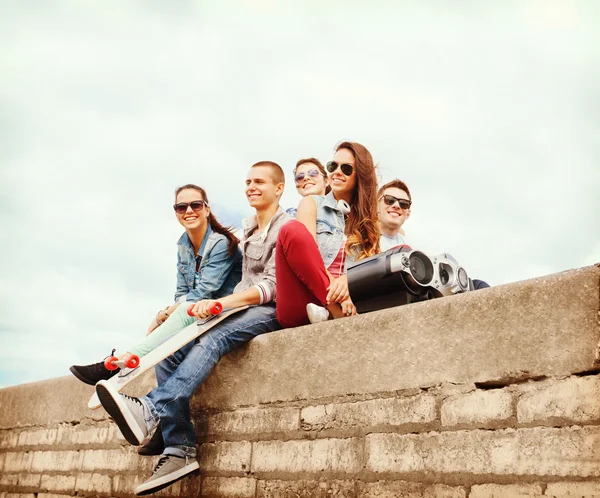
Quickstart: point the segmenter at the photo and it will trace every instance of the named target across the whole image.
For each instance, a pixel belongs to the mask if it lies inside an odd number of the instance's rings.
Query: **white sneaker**
[[[306,307],[307,314],[311,324],[327,321],[330,317],[329,311],[325,308],[312,303],[308,303]]]

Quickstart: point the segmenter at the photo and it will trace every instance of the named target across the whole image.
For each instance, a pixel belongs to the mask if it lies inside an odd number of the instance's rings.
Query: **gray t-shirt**
[[[391,237],[382,233],[381,232],[380,241],[380,246],[381,252],[387,251],[387,250],[400,245],[407,244],[404,238],[399,232],[395,237]]]

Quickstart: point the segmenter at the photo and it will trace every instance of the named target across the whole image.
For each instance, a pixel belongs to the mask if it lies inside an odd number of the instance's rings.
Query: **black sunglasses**
[[[385,194],[380,197],[380,199],[383,198],[385,204],[389,206],[393,206],[395,202],[398,202],[399,207],[402,209],[409,209],[411,206],[412,202],[409,200],[398,198],[388,194]]]
[[[317,178],[317,177],[321,175],[320,171],[316,169],[311,169],[306,172],[301,172],[296,174],[294,178],[296,185],[297,185],[303,181],[305,177]]]
[[[197,201],[193,201],[189,203],[178,203],[173,205],[175,212],[179,214],[184,214],[187,210],[189,206],[194,212],[198,212],[204,209],[207,205],[206,201],[202,200]]]
[[[347,176],[351,176],[353,172],[354,168],[351,164],[344,163],[342,164],[338,164],[337,162],[331,161],[327,163],[326,167],[328,172],[332,173],[339,167],[344,175]]]

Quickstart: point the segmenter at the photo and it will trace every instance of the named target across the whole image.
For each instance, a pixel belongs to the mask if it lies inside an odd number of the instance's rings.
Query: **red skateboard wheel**
[[[221,313],[223,308],[221,304],[222,303],[216,302],[209,310],[211,314],[216,315],[220,314]],[[194,316],[192,312],[194,305],[190,305],[187,310],[188,315],[190,316]]]
[[[221,304],[222,303],[216,302],[210,309],[211,314],[216,315],[220,314],[221,313],[223,308]]]
[[[130,368],[135,368],[139,365],[140,361],[139,356],[134,354],[127,354],[124,359],[124,361],[125,367]]]
[[[104,365],[107,370],[112,371],[117,369],[119,367],[114,363],[119,360],[118,359],[118,358],[114,356],[109,356],[111,357],[106,358],[104,362]]]

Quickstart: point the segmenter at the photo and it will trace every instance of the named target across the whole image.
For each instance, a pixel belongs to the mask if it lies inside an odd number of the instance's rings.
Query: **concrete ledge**
[[[350,395],[368,395],[439,385],[444,383],[467,384],[541,377],[561,377],[597,368],[600,333],[598,322],[600,267],[594,266],[467,294],[415,304],[321,324],[280,331],[257,338],[247,346],[223,359],[193,400],[194,409],[226,409],[270,403],[338,398]],[[0,429],[4,429],[102,419],[107,416],[102,410],[88,411],[85,404],[94,389],[69,376],[0,390]],[[144,376],[129,392],[138,395],[147,392],[156,384],[152,374]]]
[[[248,347],[224,357],[195,399],[197,407],[232,408],[246,405],[357,394],[378,393],[433,386],[446,382],[461,384],[507,381],[545,376],[559,377],[598,368],[600,267],[593,266],[466,294],[414,304],[321,324],[289,329],[257,338]]]

